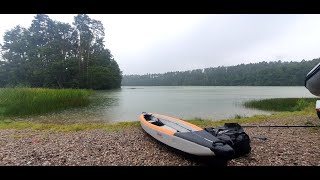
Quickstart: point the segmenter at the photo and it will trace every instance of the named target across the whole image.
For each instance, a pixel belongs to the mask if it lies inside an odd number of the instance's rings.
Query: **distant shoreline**
[[[241,64],[230,66],[222,66],[180,71],[173,71],[161,73],[151,73],[140,75],[123,75],[121,83],[122,86],[304,86],[305,78],[309,71],[319,63],[319,58],[313,60],[297,62],[292,61],[288,62],[284,61],[272,61],[268,62],[264,61],[256,63]]]

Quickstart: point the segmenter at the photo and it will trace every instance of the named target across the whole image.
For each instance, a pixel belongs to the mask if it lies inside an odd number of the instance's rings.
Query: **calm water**
[[[304,87],[276,87],[264,86],[255,87],[247,86],[243,87],[239,86],[211,86],[207,87],[199,86],[156,86],[152,87],[148,86],[139,86],[135,87],[129,86],[123,86],[120,90],[98,91],[92,98],[93,102],[89,107],[64,111],[62,112],[29,118],[36,121],[83,122],[102,122],[111,123],[123,121],[135,121],[139,119],[141,112],[149,112],[163,114],[183,119],[197,118],[218,120],[221,119],[232,118],[236,115],[246,116],[250,116],[258,114],[270,114],[273,112],[262,111],[243,107],[242,102],[253,99],[296,97],[315,97]]]

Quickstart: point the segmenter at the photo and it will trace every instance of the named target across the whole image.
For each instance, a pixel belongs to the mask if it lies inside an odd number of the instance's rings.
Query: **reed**
[[[92,92],[91,90],[69,89],[58,89],[36,88],[2,88],[0,91],[0,116],[6,117],[9,116],[21,116],[30,115],[41,114],[49,112],[63,110],[68,108],[85,106],[89,104],[89,96]]]
[[[272,111],[287,111],[291,112],[296,111],[300,111],[304,110],[308,108],[315,108],[315,105],[317,98],[273,98],[271,99],[253,100],[245,102],[243,105],[248,108],[252,108],[261,110]]]

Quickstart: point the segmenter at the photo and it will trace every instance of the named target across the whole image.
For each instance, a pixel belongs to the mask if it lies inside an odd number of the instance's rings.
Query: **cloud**
[[[201,68],[234,65],[244,63],[281,60],[294,61],[306,60],[320,57],[319,48],[320,50],[320,15],[314,14],[202,14],[89,14],[89,17],[100,21],[104,24],[106,34],[105,41],[106,47],[109,48],[124,74],[164,73],[170,71],[182,71]],[[34,16],[33,14],[21,15],[0,15],[0,20],[2,24],[0,31],[1,34],[19,24],[25,27],[29,27]],[[49,17],[55,20],[72,24],[74,14],[49,14]]]
[[[296,16],[259,15],[211,15],[204,18],[197,26],[191,27],[188,33],[176,34],[175,38],[167,38],[161,42],[155,43],[146,51],[137,62],[138,67],[143,65],[141,62],[152,69],[144,70],[149,73],[156,72],[163,72],[181,70],[179,71],[186,70],[232,64],[240,64],[243,60],[243,52],[251,52],[255,47],[279,38],[288,32],[298,17]],[[132,68],[126,72],[139,73]]]

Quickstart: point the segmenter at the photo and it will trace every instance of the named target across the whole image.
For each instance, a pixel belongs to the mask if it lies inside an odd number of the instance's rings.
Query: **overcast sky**
[[[278,60],[287,61],[294,61],[309,60],[320,57],[320,15],[316,14],[256,14],[171,14],[88,14],[90,18],[99,20],[104,24],[106,36],[105,39],[107,48],[109,49],[122,70],[124,75],[133,74],[160,73],[172,71],[181,71],[211,67],[235,65],[243,63],[251,63],[265,61],[274,61]],[[0,14],[0,21],[1,22],[0,31],[1,36],[0,40],[2,44],[4,32],[11,29],[16,25],[20,25],[27,28],[31,25],[32,18],[36,15],[30,14]],[[48,14],[51,19],[72,24],[74,14]]]

